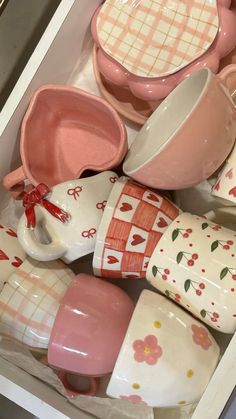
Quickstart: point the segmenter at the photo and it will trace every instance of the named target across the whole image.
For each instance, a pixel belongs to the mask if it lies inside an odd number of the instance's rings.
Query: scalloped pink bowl
[[[36,187],[39,183],[44,183],[50,187],[69,180],[79,178],[86,169],[97,171],[102,171],[118,166],[127,152],[127,136],[125,127],[118,114],[108,102],[101,98],[77,88],[60,85],[46,85],[39,88],[32,98],[28,109],[22,122],[20,148],[22,163],[20,167],[6,176],[3,181],[4,187],[17,197],[24,192],[24,182],[26,178]]]
[[[104,52],[99,43],[96,26],[96,22],[100,9],[99,7],[93,17],[91,27],[93,37],[99,49],[97,56],[97,61],[98,69],[107,80],[119,86],[128,87],[134,95],[141,99],[149,101],[154,101],[163,99],[185,78],[195,71],[201,68],[208,67],[213,73],[217,73],[219,66],[220,60],[228,54],[236,46],[236,21],[235,10],[229,9],[231,2],[230,0],[218,0],[218,8],[220,27],[218,34],[211,46],[201,57],[182,69],[171,75],[164,77],[154,77],[152,78],[136,76],[127,70],[112,57]]]

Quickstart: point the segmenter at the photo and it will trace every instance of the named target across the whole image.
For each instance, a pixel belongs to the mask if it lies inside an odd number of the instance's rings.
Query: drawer
[[[0,113],[0,179],[9,171],[17,167],[19,160],[19,130],[22,119],[32,94],[40,85],[48,83],[61,83],[79,85],[80,81],[81,58],[85,59],[84,55],[85,49],[91,41],[89,24],[91,17],[101,1],[97,0],[62,0],[56,9],[37,46],[34,50]],[[96,413],[90,414],[76,408],[57,392],[23,370],[13,365],[8,361],[0,357],[0,393],[40,418],[44,419],[51,418],[58,418],[62,419],[71,418],[92,418]],[[236,384],[236,336],[225,335],[212,331],[221,347],[222,358],[202,398],[198,404],[193,414],[191,419],[217,419],[221,413]],[[157,409],[149,416],[161,419],[180,419],[180,411],[177,409],[170,412]],[[3,188],[0,188],[0,211],[7,198]],[[187,413],[189,409],[186,408],[186,412],[183,409],[183,418],[191,417]],[[135,131],[129,126],[127,131],[133,136]],[[109,417],[122,419],[121,415],[114,415]]]

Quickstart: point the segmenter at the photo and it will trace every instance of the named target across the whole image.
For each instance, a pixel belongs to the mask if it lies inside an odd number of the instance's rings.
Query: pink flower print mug
[[[114,183],[118,178],[114,172],[109,171],[105,171],[91,177],[73,180],[54,186],[49,194],[44,195],[41,190],[45,189],[40,185],[24,199],[26,207],[26,213],[21,217],[18,227],[18,237],[21,244],[26,253],[36,260],[44,261],[48,261],[60,258],[67,264],[77,259],[94,251],[97,232],[103,213],[104,207]],[[41,242],[42,231],[50,238],[50,243]]]
[[[157,244],[150,261],[147,272],[147,280],[156,288],[164,294],[178,303],[208,325],[222,332],[229,333],[234,333],[236,329],[236,301],[235,297],[236,289],[236,237],[235,232],[212,221],[217,212],[212,211],[204,217],[183,213],[173,221]],[[224,216],[222,211],[218,213],[227,219],[226,214],[233,216],[232,208],[226,207]],[[236,212],[234,209],[234,221]]]
[[[154,407],[172,407],[197,402],[202,395],[213,373],[219,358],[219,347],[210,333],[201,323],[194,319],[185,311],[166,298],[152,291],[144,290],[141,294],[134,311],[110,380],[107,389],[107,395],[113,397],[130,401],[134,403],[145,404]]]

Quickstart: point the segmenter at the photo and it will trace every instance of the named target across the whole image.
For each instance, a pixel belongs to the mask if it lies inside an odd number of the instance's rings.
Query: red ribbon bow
[[[50,190],[45,184],[41,183],[36,188],[29,192],[24,195],[23,201],[23,205],[26,209],[25,208],[25,213],[27,221],[27,228],[31,228],[34,229],[36,224],[36,219],[34,207],[37,205],[41,205],[43,207],[53,216],[59,220],[63,223],[69,220],[69,214],[60,208],[44,198],[49,194]]]

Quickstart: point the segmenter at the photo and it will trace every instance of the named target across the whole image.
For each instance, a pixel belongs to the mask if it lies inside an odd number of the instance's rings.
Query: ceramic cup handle
[[[83,390],[75,389],[69,382],[67,378],[67,372],[63,371],[59,371],[57,374],[59,379],[60,379],[67,392],[69,396],[85,395],[89,395],[93,396],[96,395],[98,387],[100,382],[100,378],[96,377],[87,377],[87,378],[89,382],[89,386],[88,390]]]
[[[38,226],[42,223],[43,219],[43,214],[37,214],[37,221],[36,226],[34,230],[26,227],[26,221],[24,213],[19,222],[17,232],[19,241],[21,245],[27,254],[33,258],[40,261],[49,261],[54,260],[60,258],[64,255],[67,250],[64,244],[61,243],[56,236],[55,237],[51,231],[50,234],[50,243],[47,244],[41,243],[38,237],[42,231]]]
[[[236,225],[236,206],[225,206],[227,207],[223,207],[212,210],[203,215],[210,221],[212,221],[221,225],[222,223],[223,225],[226,220],[228,222]]]
[[[21,199],[21,198],[24,193],[25,185],[24,180],[25,182],[26,177],[23,170],[23,166],[20,166],[19,168],[13,171],[6,175],[3,179],[3,184],[4,188],[10,192],[13,198],[17,199]]]
[[[232,64],[227,66],[218,74],[218,77],[222,80],[229,90],[231,97],[233,97],[236,91],[236,64]],[[234,103],[234,104],[236,108],[236,103]]]

